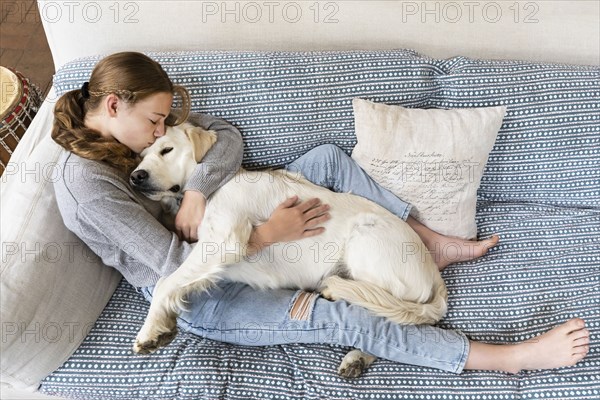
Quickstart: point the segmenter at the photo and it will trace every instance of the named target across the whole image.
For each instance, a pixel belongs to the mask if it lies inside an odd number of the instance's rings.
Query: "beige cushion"
[[[19,389],[35,390],[42,379],[61,365],[78,347],[110,298],[120,279],[120,273],[103,265],[97,257],[75,236],[65,228],[56,203],[52,183],[56,176],[55,162],[62,149],[52,141],[49,135],[51,124],[47,113],[50,106],[46,103],[37,125],[35,120],[24,139],[31,133],[31,140],[37,141],[37,135],[45,135],[40,143],[26,155],[22,149],[16,161],[10,163],[2,178],[0,211],[2,254],[0,277],[0,309],[2,325],[2,338],[0,345],[2,382]],[[23,149],[30,148],[26,140]],[[45,132],[35,132],[41,128]]]
[[[475,219],[476,194],[490,152],[492,148],[506,111],[506,107],[443,110],[437,109],[412,109],[375,103],[355,98],[353,102],[357,143],[352,156],[376,181],[413,206],[411,215],[432,229],[443,234],[466,238],[475,238],[477,231]]]

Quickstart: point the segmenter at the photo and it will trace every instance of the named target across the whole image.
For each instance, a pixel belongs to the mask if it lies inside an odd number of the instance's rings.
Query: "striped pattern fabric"
[[[195,111],[211,112],[232,122],[241,128],[246,144],[246,166],[258,167],[283,165],[311,147],[323,143],[335,143],[350,151],[355,143],[350,99],[356,97],[414,107],[474,107],[506,103],[510,109],[489,161],[479,194],[477,221],[480,238],[499,233],[502,242],[481,259],[449,266],[443,273],[449,292],[449,313],[439,326],[464,331],[471,339],[495,343],[515,343],[533,337],[573,317],[585,318],[593,340],[589,356],[575,366],[548,371],[526,371],[514,376],[492,371],[481,372],[467,371],[457,375],[378,359],[359,379],[347,380],[338,377],[335,370],[348,349],[327,345],[288,345],[264,347],[233,346],[181,333],[171,345],[150,356],[135,356],[130,349],[149,307],[132,286],[123,281],[77,353],[42,383],[42,392],[77,399],[421,399],[425,400],[600,399],[600,292],[599,121],[598,68],[547,65],[517,62],[483,61],[465,59],[433,60],[409,51],[388,52],[271,53],[190,53],[154,55],[176,81],[192,90]],[[87,78],[96,59],[78,60],[58,72],[55,81],[63,91],[78,88]]]
[[[534,64],[518,61],[481,61],[458,57],[442,62],[445,73],[435,77],[438,88],[430,103],[434,108],[466,108],[505,105],[508,109],[504,122],[488,161],[486,170],[480,186],[479,195],[486,200],[540,202],[564,206],[574,206],[599,207],[600,198],[600,67]]]
[[[181,333],[171,345],[150,356],[135,356],[131,351],[133,340],[146,315],[148,304],[133,288],[123,281],[91,332],[75,354],[61,368],[46,379],[42,387],[44,392],[71,398],[98,399],[348,399],[591,399],[600,397],[600,351],[596,341],[589,356],[575,367],[508,375],[496,372],[464,372],[460,375],[379,360],[360,378],[353,380],[340,379],[335,372],[347,349],[324,345],[289,345],[266,347],[249,347],[233,346]],[[593,336],[600,334],[600,274],[600,212],[588,210],[567,210],[557,207],[494,203],[481,203],[478,211],[478,223],[484,236],[496,232],[502,236],[502,243],[481,260],[449,266],[444,273],[449,292],[449,313],[439,326],[462,330],[472,339],[495,343],[513,343],[533,337],[574,316],[585,318]]]
[[[245,147],[244,167],[250,169],[285,166],[312,148],[324,143],[333,143],[350,152],[356,143],[351,102],[354,97],[368,98],[374,101],[403,105],[407,107],[425,107],[435,88],[433,76],[440,71],[432,60],[406,50],[380,52],[358,51],[328,53],[242,52],[148,53],[160,63],[173,81],[184,86],[190,91],[193,111],[208,113],[225,119],[243,131]],[[89,79],[92,67],[100,58],[90,58],[65,65],[53,80],[59,93],[80,88],[82,83]]]

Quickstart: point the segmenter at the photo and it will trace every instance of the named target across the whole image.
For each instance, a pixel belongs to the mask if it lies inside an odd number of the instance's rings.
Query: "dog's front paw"
[[[133,346],[133,351],[137,354],[146,355],[154,352],[160,348],[166,346],[176,337],[177,333],[176,326],[173,330],[162,333],[161,334],[153,335],[147,338],[143,338],[141,334],[138,335]]]
[[[366,368],[367,368],[375,361],[376,357],[370,355],[362,352],[358,350],[352,350],[345,356],[340,365],[338,369],[338,374],[345,378],[355,378],[359,377]]]

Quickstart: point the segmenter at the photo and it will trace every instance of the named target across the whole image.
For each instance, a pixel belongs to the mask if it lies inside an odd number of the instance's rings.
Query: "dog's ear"
[[[205,155],[212,146],[217,140],[216,132],[212,131],[207,131],[202,128],[198,127],[192,127],[185,129],[185,133],[193,145],[193,151],[196,162],[200,162],[200,161]]]

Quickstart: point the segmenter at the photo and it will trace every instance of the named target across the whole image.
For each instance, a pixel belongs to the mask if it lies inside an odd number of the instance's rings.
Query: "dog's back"
[[[405,314],[391,319],[405,323],[430,323],[439,320],[446,312],[445,287],[434,262],[418,235],[403,221],[385,209],[366,199],[349,194],[335,193],[311,183],[300,176],[283,171],[241,171],[210,198],[199,235],[202,242],[223,243],[216,250],[224,261],[228,255],[238,253],[234,263],[223,269],[222,278],[247,283],[259,289],[282,288],[318,289],[329,275],[339,275],[350,280],[326,280],[330,296],[347,300],[374,310],[391,307],[397,309],[410,303],[413,310],[407,313],[423,313],[423,304],[434,304],[424,317],[407,318]],[[237,232],[250,232],[252,227],[265,222],[277,206],[295,194],[302,200],[317,197],[330,206],[331,219],[324,224],[325,232],[317,236],[292,242],[276,243],[251,256],[243,258],[247,238],[239,237],[239,242],[221,239]],[[359,298],[367,292],[376,299]],[[394,304],[389,303],[388,297],[398,299]]]

